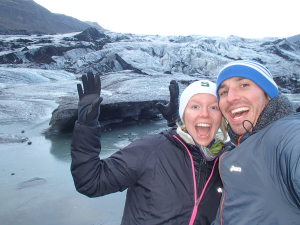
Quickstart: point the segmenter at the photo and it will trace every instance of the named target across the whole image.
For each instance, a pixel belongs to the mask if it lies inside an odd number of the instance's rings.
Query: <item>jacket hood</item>
[[[181,138],[180,139],[184,141],[185,143],[201,153],[203,158],[208,161],[212,161],[222,153],[224,144],[218,137],[214,138],[208,146],[203,146],[196,144],[191,136],[186,132],[182,130],[180,126],[176,127],[178,129],[172,128],[170,132],[164,131],[166,132],[162,132],[169,140],[179,147],[178,142],[173,138],[173,134]]]

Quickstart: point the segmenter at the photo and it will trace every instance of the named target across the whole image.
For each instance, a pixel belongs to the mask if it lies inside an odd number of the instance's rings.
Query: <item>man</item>
[[[233,150],[225,152],[220,159],[219,170],[224,187],[223,194],[218,213],[214,224],[238,225],[273,224],[300,224],[300,113],[294,112],[292,105],[287,98],[280,94],[270,72],[262,65],[256,62],[243,60],[230,63],[221,70],[217,79],[217,92],[220,110],[228,123],[228,132],[232,143],[236,146]]]

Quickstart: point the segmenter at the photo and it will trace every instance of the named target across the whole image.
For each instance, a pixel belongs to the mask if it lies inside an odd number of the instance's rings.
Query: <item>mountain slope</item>
[[[88,24],[72,17],[61,14],[55,14],[31,0],[0,0],[0,29],[1,33],[10,32],[18,30],[25,30],[30,33],[44,33],[48,34],[55,33],[67,33],[71,32],[82,31],[87,28],[91,26],[91,24]]]

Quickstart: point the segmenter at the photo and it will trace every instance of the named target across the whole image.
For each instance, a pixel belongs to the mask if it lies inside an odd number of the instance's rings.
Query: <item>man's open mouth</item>
[[[249,108],[247,107],[241,107],[230,111],[230,114],[231,118],[235,119],[239,119],[245,115],[249,112]]]

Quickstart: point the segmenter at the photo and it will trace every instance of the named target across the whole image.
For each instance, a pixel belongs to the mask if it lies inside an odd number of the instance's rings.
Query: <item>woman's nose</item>
[[[202,107],[200,111],[200,116],[203,117],[208,117],[209,116],[209,112],[208,107]]]

